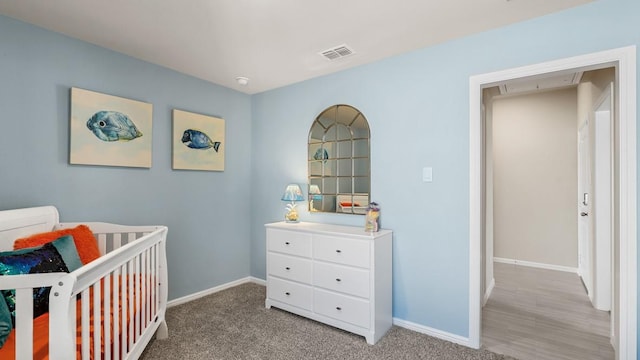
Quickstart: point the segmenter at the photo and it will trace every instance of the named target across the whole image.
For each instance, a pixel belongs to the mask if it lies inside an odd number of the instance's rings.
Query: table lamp
[[[300,186],[297,184],[289,184],[286,188],[284,193],[281,199],[283,201],[290,201],[290,204],[287,204],[286,208],[285,221],[288,222],[299,222],[299,217],[296,209],[296,202],[304,200]]]

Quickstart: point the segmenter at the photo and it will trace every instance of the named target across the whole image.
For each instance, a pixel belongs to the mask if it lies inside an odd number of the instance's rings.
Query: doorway
[[[470,236],[469,347],[480,348],[481,315],[483,294],[486,282],[492,279],[486,279],[483,265],[484,211],[483,193],[484,189],[483,156],[482,89],[510,80],[535,76],[543,74],[594,70],[609,67],[616,67],[618,95],[615,104],[617,111],[614,137],[614,168],[615,192],[613,202],[615,251],[614,286],[618,295],[613,305],[618,310],[614,321],[615,325],[613,343],[617,358],[623,359],[636,358],[637,310],[637,291],[636,184],[636,62],[635,58],[636,50],[634,46],[513,69],[470,77]]]
[[[486,210],[487,218],[493,217],[493,221],[485,223],[487,249],[493,239],[493,253],[487,252],[487,273],[493,270],[494,289],[484,293],[488,302],[483,306],[481,342],[484,349],[524,359],[590,358],[596,352],[603,359],[614,359],[614,352],[610,342],[610,314],[591,303],[578,274],[578,224],[584,222],[588,231],[592,221],[607,217],[597,208],[601,203],[590,185],[593,171],[601,164],[591,164],[592,150],[603,152],[605,147],[596,146],[598,135],[593,133],[595,98],[615,79],[615,68],[597,70],[551,77],[546,76],[506,82],[503,86],[486,89],[482,97],[485,108]],[[590,288],[589,295],[594,296],[594,289],[603,289],[606,284],[591,282],[582,271]],[[595,251],[588,264],[599,265],[598,261],[609,256]],[[582,170],[586,182],[583,188],[578,187],[578,170]],[[579,200],[583,200],[590,208],[578,210]],[[593,247],[592,240],[585,236],[587,250]]]

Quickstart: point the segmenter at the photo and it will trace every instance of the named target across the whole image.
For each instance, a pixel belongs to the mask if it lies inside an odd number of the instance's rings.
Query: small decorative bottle
[[[367,209],[365,223],[365,232],[375,232],[379,231],[380,227],[380,208],[378,204],[374,202],[371,202]]]

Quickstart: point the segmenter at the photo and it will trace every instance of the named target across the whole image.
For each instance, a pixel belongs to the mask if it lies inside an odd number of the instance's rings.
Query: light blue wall
[[[309,128],[316,115],[331,104],[348,103],[362,111],[370,123],[372,138],[372,199],[381,205],[383,227],[394,229],[393,284],[394,317],[462,336],[468,336],[469,238],[469,76],[630,45],[640,45],[640,0],[601,0],[577,8],[420,50],[361,67],[253,96],[253,178],[252,183],[254,204],[252,222],[252,275],[265,278],[265,240],[263,224],[282,219],[283,206],[278,200],[287,182],[306,183],[306,141]],[[304,213],[300,216],[304,221],[327,222],[362,226],[364,219],[357,216]],[[421,182],[422,170],[426,166],[433,166],[433,183]]]
[[[169,297],[173,299],[250,275],[250,230],[247,226],[250,213],[250,175],[251,105],[249,96],[117,53],[0,16],[0,209],[52,204],[58,206],[62,221],[96,220],[129,224],[164,224],[169,227],[168,254],[170,284]],[[153,156],[151,169],[69,165],[69,96],[71,86],[153,103]],[[226,163],[224,172],[173,171],[171,167],[171,112],[173,108],[217,116],[226,119]]]

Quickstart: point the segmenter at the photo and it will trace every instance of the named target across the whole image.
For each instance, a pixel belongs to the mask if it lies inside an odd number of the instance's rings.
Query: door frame
[[[637,352],[637,251],[636,146],[636,46],[620,48],[500,71],[471,76],[469,80],[470,137],[469,160],[470,185],[469,200],[470,211],[469,218],[469,347],[480,348],[482,300],[482,258],[483,200],[483,157],[484,151],[482,113],[482,89],[509,80],[557,72],[569,72],[578,69],[585,71],[599,69],[612,66],[616,68],[616,80],[619,91],[615,100],[617,106],[619,123],[616,132],[615,145],[619,155],[619,178],[615,180],[618,188],[618,217],[614,225],[619,231],[619,276],[619,336],[616,347],[616,359],[635,359]]]

